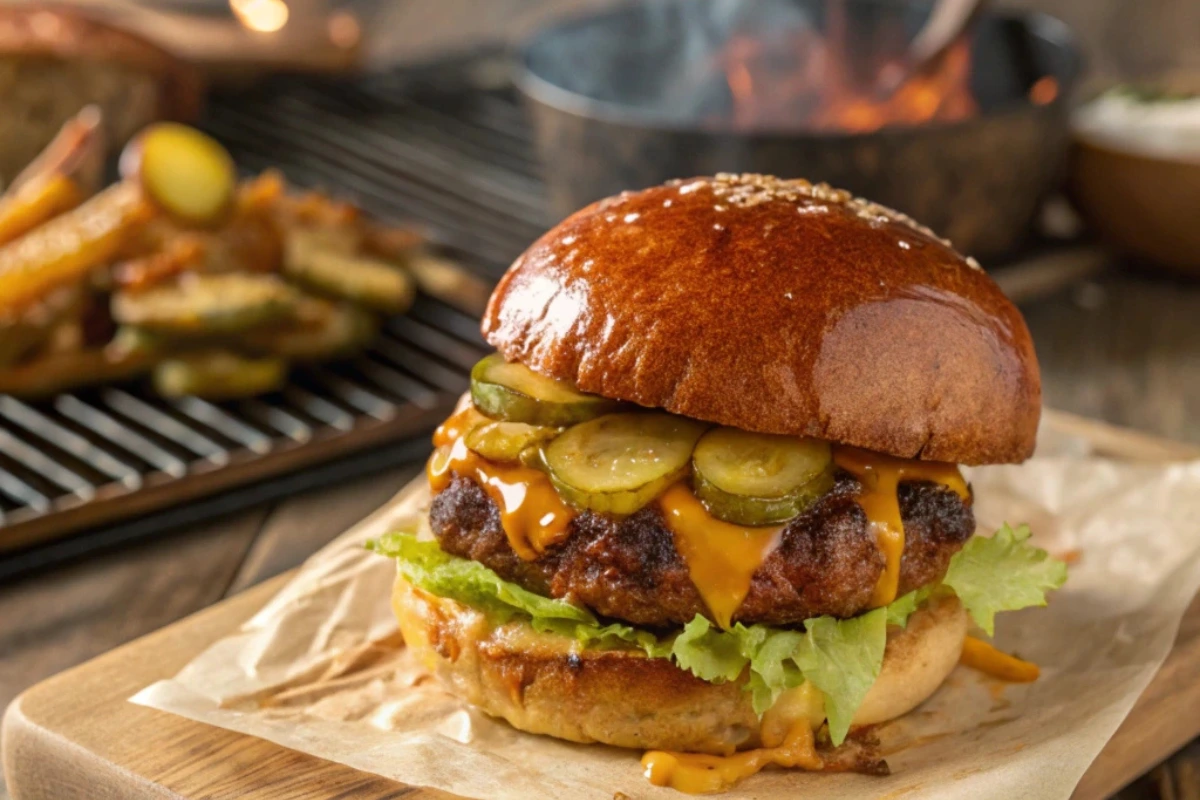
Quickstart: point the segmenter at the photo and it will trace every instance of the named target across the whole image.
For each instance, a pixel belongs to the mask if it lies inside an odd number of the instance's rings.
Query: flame
[[[239,22],[251,31],[269,33],[278,31],[286,25],[289,17],[289,10],[287,4],[281,0],[230,0],[230,6]]]
[[[889,125],[918,125],[933,121],[956,121],[978,114],[978,106],[970,91],[971,44],[963,38],[949,48],[933,71],[906,77],[903,65],[896,59],[869,65],[851,55],[846,47],[845,20],[833,13],[825,36],[809,30],[787,32],[769,41],[741,33],[731,37],[717,57],[717,68],[723,71],[733,102],[733,122],[738,128],[801,125],[808,129],[868,132]],[[891,77],[891,92],[880,89]],[[855,76],[867,71],[869,79]]]

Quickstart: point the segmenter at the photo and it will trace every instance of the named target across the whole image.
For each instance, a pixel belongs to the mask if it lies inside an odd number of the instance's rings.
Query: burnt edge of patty
[[[524,561],[512,549],[503,530],[497,505],[473,479],[455,475],[448,487],[434,497],[430,513],[431,527],[443,551],[479,562],[530,591],[584,605],[600,615],[655,629],[687,624],[699,613],[711,618],[657,505],[652,503],[622,520],[584,510],[571,522],[566,538],[534,561]],[[833,488],[802,514],[787,522],[779,545],[754,574],[748,594],[732,619],[748,624],[795,625],[815,616],[851,617],[870,609],[870,600],[885,563],[857,498],[862,488],[857,478],[839,470]],[[898,595],[942,579],[950,559],[975,531],[971,503],[945,487],[929,482],[902,483],[898,493],[905,535]]]

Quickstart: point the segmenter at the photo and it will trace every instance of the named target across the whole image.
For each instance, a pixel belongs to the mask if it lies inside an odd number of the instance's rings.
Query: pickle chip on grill
[[[293,313],[300,300],[300,294],[295,288],[274,275],[242,273],[184,275],[176,282],[158,285],[139,291],[120,291],[113,296],[112,313],[116,322],[155,331],[204,336],[236,333],[268,323],[286,319]]]

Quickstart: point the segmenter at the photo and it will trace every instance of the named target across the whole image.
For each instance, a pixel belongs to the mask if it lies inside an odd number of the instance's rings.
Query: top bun
[[[488,341],[507,358],[588,392],[752,431],[816,437],[904,457],[972,464],[1022,461],[1033,452],[1040,409],[1040,380],[1031,338],[1020,313],[978,265],[908,217],[827,186],[763,176],[720,174],[622,194],[587,206],[544,235],[511,266],[492,296],[481,327]]]

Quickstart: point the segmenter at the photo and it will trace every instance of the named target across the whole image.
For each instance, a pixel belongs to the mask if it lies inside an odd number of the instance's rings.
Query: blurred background
[[[1021,307],[1035,336],[1047,407],[1200,445],[1200,4],[1194,0],[651,0],[353,0],[87,0],[50,4],[0,1],[0,610],[0,706],[34,682],[289,568],[376,506],[419,470],[431,431],[467,384],[467,370],[487,351],[476,325],[491,285],[530,241],[571,210],[607,194],[700,173],[755,171],[827,181],[910,214],[979,260]],[[1200,753],[1187,749],[1126,790],[1124,797],[1200,797]]]

